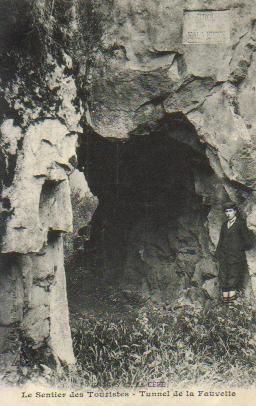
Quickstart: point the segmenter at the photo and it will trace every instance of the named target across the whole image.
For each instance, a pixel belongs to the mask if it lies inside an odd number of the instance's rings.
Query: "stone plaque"
[[[217,11],[185,11],[184,14],[183,37],[183,44],[228,44],[230,40],[230,10],[221,10]]]

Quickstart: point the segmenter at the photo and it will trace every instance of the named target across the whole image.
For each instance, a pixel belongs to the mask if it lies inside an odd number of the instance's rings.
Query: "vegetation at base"
[[[71,323],[74,348],[78,363],[79,375],[77,384],[97,387],[130,386],[134,387],[147,384],[150,380],[159,380],[171,383],[195,384],[204,382],[222,386],[227,385],[241,386],[252,385],[256,378],[256,328],[254,322],[254,313],[252,307],[244,302],[234,304],[228,308],[222,305],[214,306],[205,309],[185,306],[175,310],[158,305],[148,304],[140,308],[132,307],[121,317],[118,313],[99,318],[92,315],[86,318],[78,314],[71,316]]]

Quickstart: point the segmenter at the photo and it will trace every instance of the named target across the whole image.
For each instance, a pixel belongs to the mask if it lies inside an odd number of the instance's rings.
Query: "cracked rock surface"
[[[84,226],[89,223],[97,205],[97,198],[91,193],[81,172],[76,173],[78,140],[88,128],[100,137],[125,140],[141,136],[145,137],[164,127],[169,136],[182,144],[203,152],[213,175],[208,177],[193,168],[193,196],[197,195],[210,210],[202,227],[205,242],[207,233],[208,247],[198,256],[193,268],[195,285],[202,284],[202,288],[211,299],[217,296],[217,273],[211,257],[217,242],[221,219],[221,203],[228,199],[235,200],[247,216],[248,226],[256,233],[256,175],[255,60],[256,38],[255,34],[256,6],[255,1],[209,0],[110,0],[106,2],[87,1],[52,2],[55,7],[50,7],[47,1],[16,1],[0,5],[2,22],[0,80],[1,78],[0,166],[1,220],[0,224],[1,250],[0,348],[3,369],[17,361],[22,351],[36,355],[47,365],[74,364],[67,303],[62,234],[72,231],[72,207],[70,195],[76,196],[73,177],[83,177],[84,197],[88,206]],[[225,44],[182,44],[184,10],[207,10],[230,10],[230,42]],[[155,271],[154,254],[148,248],[151,243],[150,238],[144,242],[146,249],[141,251],[141,236],[137,234],[136,249],[146,265],[153,269],[152,279],[141,278],[140,283],[147,288],[150,283],[158,284],[165,275],[168,264],[163,260],[160,276]],[[192,125],[194,137],[186,132],[173,132],[168,129],[174,114]],[[256,293],[256,249],[248,253],[252,287]],[[182,219],[180,226],[195,239],[195,227],[186,228],[192,218]],[[129,256],[127,268],[130,279],[135,271]],[[181,251],[178,261],[189,262]],[[133,228],[130,239],[137,232]]]
[[[222,189],[218,203],[228,198],[236,201],[247,216],[248,225],[254,232],[256,227],[255,218],[255,107],[254,103],[255,79],[253,73],[255,69],[255,27],[256,7],[254,2],[249,0],[244,2],[191,0],[173,1],[171,5],[169,1],[140,0],[135,2],[114,0],[112,9],[107,18],[107,22],[100,46],[93,52],[91,65],[88,69],[87,83],[90,95],[87,106],[87,117],[90,125],[100,136],[127,139],[132,135],[141,134],[149,134],[157,128],[160,121],[172,114],[182,113],[195,128],[199,141],[205,148],[205,153]],[[202,11],[207,10],[230,10],[230,41],[225,44],[184,44],[182,39],[184,10],[193,10]],[[208,231],[214,248],[217,242],[220,223],[220,211],[213,198],[208,202],[211,208],[208,218]],[[255,285],[254,276],[256,270],[253,251],[248,256],[253,286]]]

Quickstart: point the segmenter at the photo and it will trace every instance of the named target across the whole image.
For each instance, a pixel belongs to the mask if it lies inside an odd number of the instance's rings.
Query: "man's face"
[[[236,210],[232,208],[227,209],[225,211],[225,215],[227,216],[228,220],[232,220],[236,215]]]

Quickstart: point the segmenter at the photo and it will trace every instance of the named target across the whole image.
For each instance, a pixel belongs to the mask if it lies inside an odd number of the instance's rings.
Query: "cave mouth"
[[[172,296],[179,286],[186,287],[192,284],[195,265],[205,254],[208,244],[204,225],[210,208],[202,197],[196,194],[195,185],[195,172],[211,176],[212,172],[203,147],[199,142],[193,126],[181,116],[177,115],[168,120],[163,120],[155,131],[146,135],[133,135],[126,141],[105,139],[90,131],[82,139],[78,153],[79,164],[83,171],[93,194],[98,197],[99,203],[90,225],[90,240],[85,242],[84,255],[88,274],[96,280],[109,284],[133,285],[150,293],[155,292],[161,296],[163,291],[167,289]]]

